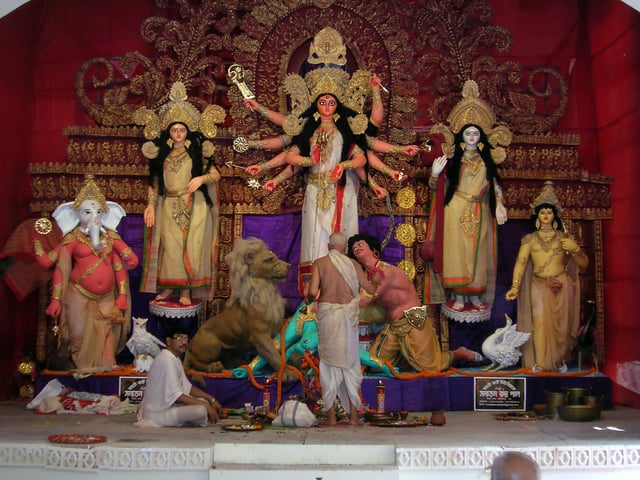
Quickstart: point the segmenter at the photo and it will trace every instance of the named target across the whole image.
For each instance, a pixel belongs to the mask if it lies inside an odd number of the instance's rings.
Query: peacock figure
[[[485,339],[482,345],[482,351],[483,355],[491,360],[491,364],[482,370],[494,372],[517,364],[522,354],[519,348],[522,345],[529,339],[531,333],[527,332],[521,332],[516,330],[517,326],[513,322],[509,315],[505,313],[506,322],[505,326],[495,330],[495,332]]]

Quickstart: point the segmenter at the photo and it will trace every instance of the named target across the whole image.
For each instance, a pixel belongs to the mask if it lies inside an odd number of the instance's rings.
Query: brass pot
[[[583,397],[584,404],[592,406],[595,411],[594,414],[594,419],[601,419],[601,412],[603,405],[603,395],[587,395]]]
[[[548,410],[548,406],[545,402],[544,404],[535,404],[532,406],[532,410],[539,416],[545,416],[549,414]]]
[[[567,401],[567,392],[552,392],[546,391],[547,403],[547,411],[549,415],[553,418],[557,418],[558,414],[558,406],[566,405]]]
[[[377,424],[382,423],[388,423],[396,421],[407,418],[408,412],[387,412],[383,413],[370,410],[364,412],[364,416],[365,420],[371,423]]]
[[[571,387],[562,389],[567,392],[567,405],[579,405],[584,404],[582,398],[590,394],[590,388],[584,387]]]
[[[580,422],[587,422],[595,419],[597,413],[595,408],[590,405],[562,405],[558,407],[558,412],[561,419],[565,421]]]

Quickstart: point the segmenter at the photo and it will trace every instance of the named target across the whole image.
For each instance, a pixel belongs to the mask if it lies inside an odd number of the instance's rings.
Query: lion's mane
[[[284,316],[285,301],[277,285],[282,282],[282,277],[264,277],[258,275],[254,263],[259,262],[262,256],[270,251],[267,245],[260,239],[253,237],[236,240],[233,249],[225,258],[230,274],[231,294],[226,304],[227,308],[236,302],[243,308],[247,308],[249,305],[258,306],[265,309],[264,313],[266,318],[271,321],[280,321]]]

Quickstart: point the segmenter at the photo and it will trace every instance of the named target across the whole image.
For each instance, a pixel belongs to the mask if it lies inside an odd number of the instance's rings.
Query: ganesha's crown
[[[72,206],[75,211],[79,208],[83,201],[88,200],[96,201],[100,206],[104,212],[108,211],[109,209],[106,203],[106,200],[104,195],[94,180],[94,176],[91,174],[86,174],[84,184],[78,193]]]

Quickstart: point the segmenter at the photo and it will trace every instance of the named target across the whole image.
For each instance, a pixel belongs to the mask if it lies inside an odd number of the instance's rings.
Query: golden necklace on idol
[[[462,161],[467,167],[467,169],[471,176],[475,176],[478,172],[481,167],[482,161],[477,150],[476,149],[470,150],[469,149],[464,151]]]
[[[316,137],[316,145],[320,150],[324,152],[332,137],[335,130],[335,124],[331,121],[326,121],[322,120],[318,133]]]

